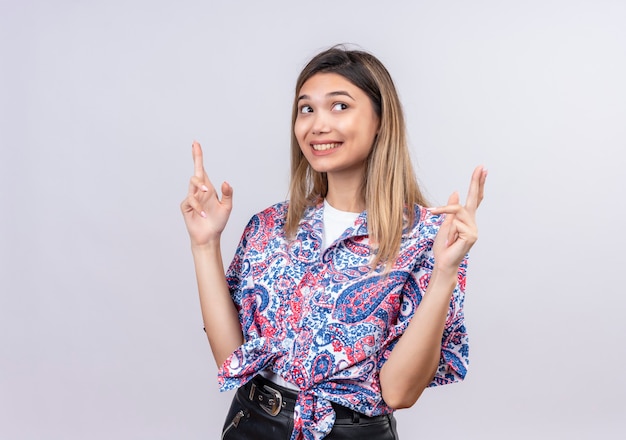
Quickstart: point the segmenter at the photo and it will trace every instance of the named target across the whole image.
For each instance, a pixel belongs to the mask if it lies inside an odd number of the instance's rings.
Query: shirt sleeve
[[[249,225],[245,228],[232,260],[226,272],[226,279],[231,296],[239,311],[241,304],[241,297],[242,285],[245,281],[244,267],[248,264],[245,257],[246,250],[246,246],[248,239],[248,233]]]
[[[457,283],[450,301],[446,322],[442,338],[441,356],[438,368],[433,380],[429,385],[430,387],[440,385],[457,382],[463,380],[466,376],[469,363],[469,352],[468,335],[466,329],[463,309],[465,293],[466,274],[467,264],[467,255],[459,267]]]
[[[256,309],[255,304],[254,285],[253,272],[252,268],[254,259],[256,254],[255,237],[259,230],[259,220],[257,216],[254,216],[245,228],[232,260],[226,272],[226,279],[232,300],[237,308],[245,339],[247,340],[251,338],[258,337],[258,330],[255,325],[254,314]]]
[[[456,285],[452,294],[442,337],[440,361],[435,375],[429,387],[462,381],[466,374],[469,361],[468,355],[469,349],[463,311],[463,307],[465,292],[467,260],[467,255],[459,267]],[[400,299],[400,308],[396,324],[391,327],[387,340],[379,358],[378,367],[381,368],[390,355],[396,343],[406,330],[426,291],[434,264],[432,245],[433,240],[429,240],[417,260],[415,267],[404,285]]]

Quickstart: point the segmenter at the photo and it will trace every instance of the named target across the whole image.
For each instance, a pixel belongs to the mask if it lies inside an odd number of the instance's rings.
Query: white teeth
[[[339,143],[330,143],[326,144],[313,144],[312,146],[314,150],[318,151],[322,151],[327,150],[338,147],[341,144]]]

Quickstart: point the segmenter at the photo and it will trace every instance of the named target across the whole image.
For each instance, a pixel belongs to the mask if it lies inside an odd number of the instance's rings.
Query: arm
[[[220,200],[203,167],[202,152],[200,145],[195,141],[192,147],[194,163],[194,175],[190,180],[188,195],[181,205],[181,209],[190,238],[200,300],[202,315],[207,336],[217,365],[221,366],[228,356],[243,343],[243,336],[236,307],[231,299],[223,268],[220,242],[221,234],[225,227],[232,208],[232,189],[225,181],[221,187],[222,199]]]
[[[197,282],[203,322],[216,364],[219,368],[229,356],[233,352],[243,343],[243,336],[236,307],[231,298],[224,272],[219,241],[203,247],[192,247]]]
[[[483,195],[486,172],[481,166],[473,172],[466,207],[459,205],[458,194],[454,193],[449,199],[447,206],[432,209],[432,213],[446,213],[446,219],[439,230],[433,246],[435,263],[426,292],[422,300],[405,332],[400,338],[380,371],[380,379],[383,398],[389,406],[396,409],[410,407],[416,402],[425,388],[433,379],[440,360],[442,338],[451,297],[457,282],[457,273],[459,265],[477,238],[475,214]]]

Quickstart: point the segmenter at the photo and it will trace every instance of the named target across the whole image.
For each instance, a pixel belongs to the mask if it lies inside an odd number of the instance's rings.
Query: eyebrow
[[[326,97],[342,96],[346,96],[353,100],[356,100],[346,91],[341,90],[337,91],[334,91],[327,94],[326,93]],[[298,97],[298,101],[302,100],[303,99],[311,99],[309,95],[302,95]]]

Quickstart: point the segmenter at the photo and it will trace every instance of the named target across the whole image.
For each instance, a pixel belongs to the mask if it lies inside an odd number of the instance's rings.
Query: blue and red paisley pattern
[[[390,273],[385,275],[368,267],[372,254],[368,241],[366,212],[361,213],[353,226],[325,251],[321,251],[323,227],[323,202],[306,211],[295,238],[289,241],[283,233],[287,207],[285,202],[273,206],[254,216],[246,228],[227,273],[232,298],[237,307],[246,342],[230,356],[219,370],[219,381],[222,390],[234,389],[244,384],[262,370],[269,369],[300,388],[296,409],[294,430],[291,439],[320,440],[331,431],[335,418],[331,401],[371,416],[392,412],[383,400],[380,389],[379,372],[394,346],[406,329],[426,290],[434,262],[432,244],[443,218],[415,206],[416,222],[404,232],[399,256]],[[431,386],[455,382],[464,379],[468,362],[468,346],[463,314],[464,289],[467,259],[459,267],[458,282],[452,297],[442,341],[442,354],[439,367]]]

